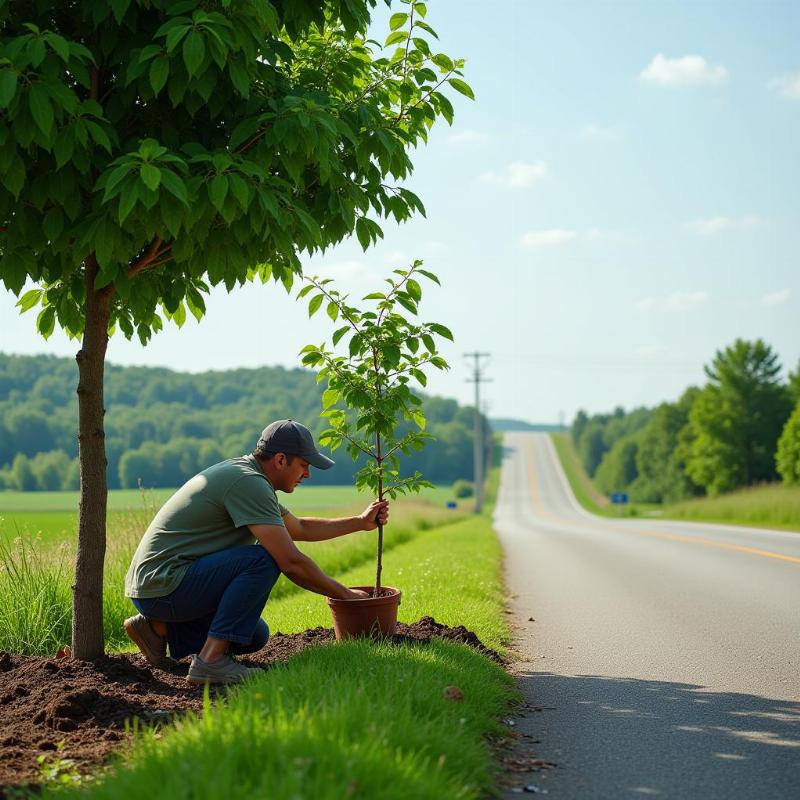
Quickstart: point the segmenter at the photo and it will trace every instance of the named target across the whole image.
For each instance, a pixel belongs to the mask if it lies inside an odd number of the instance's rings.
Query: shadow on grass
[[[777,800],[800,797],[800,702],[777,700],[750,694],[710,691],[700,685],[587,675],[567,676],[548,673],[530,673],[520,676],[519,688],[541,713],[530,713],[518,722],[518,729],[542,742],[536,747],[540,755],[557,763],[559,769],[539,777],[553,798],[669,797],[683,800],[738,797]]]

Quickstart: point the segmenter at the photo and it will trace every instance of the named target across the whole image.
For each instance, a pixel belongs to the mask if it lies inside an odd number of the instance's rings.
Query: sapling
[[[309,296],[308,316],[313,316],[325,303],[328,316],[333,324],[344,323],[333,332],[330,344],[308,345],[301,350],[302,364],[317,369],[317,382],[327,380],[327,387],[322,396],[322,414],[331,426],[319,436],[320,443],[334,451],[343,445],[355,461],[364,456],[365,462],[355,475],[355,484],[358,491],[369,490],[381,500],[433,486],[419,471],[402,476],[399,455],[421,450],[432,437],[425,430],[426,422],[421,399],[412,392],[410,384],[427,385],[426,368],[448,369],[448,365],[437,349],[437,338],[453,339],[450,329],[438,323],[415,321],[423,291],[417,278],[422,277],[439,284],[437,276],[422,268],[422,261],[415,261],[408,270],[396,269],[385,281],[389,286],[383,291],[374,291],[361,299],[371,305],[361,309],[350,304],[349,295],[338,292],[330,278],[306,277],[298,297]],[[374,597],[380,596],[382,564],[383,526],[379,524]]]

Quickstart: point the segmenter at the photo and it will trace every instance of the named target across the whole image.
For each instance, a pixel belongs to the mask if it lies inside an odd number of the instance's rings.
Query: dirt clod
[[[442,694],[444,699],[454,701],[460,701],[464,699],[464,695],[462,691],[459,687],[455,686],[448,686],[444,688]]]
[[[73,760],[78,771],[86,773],[98,768],[129,736],[128,731],[133,719],[147,725],[164,724],[189,711],[201,712],[203,704],[203,687],[191,686],[184,681],[189,661],[165,663],[162,668],[151,668],[140,654],[113,654],[89,663],[70,659],[23,656],[0,652],[0,799],[12,794],[3,788],[35,783],[41,771],[36,757],[43,755]],[[425,644],[436,638],[467,644],[501,664],[502,657],[483,645],[475,634],[462,626],[450,627],[438,623],[430,616],[410,625],[398,623],[394,642]],[[251,665],[265,667],[284,661],[311,646],[333,642],[333,630],[320,627],[297,634],[273,634],[265,650],[241,660]]]

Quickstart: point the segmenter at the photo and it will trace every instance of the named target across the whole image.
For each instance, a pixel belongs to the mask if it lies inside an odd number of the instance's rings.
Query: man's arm
[[[372,502],[362,514],[351,517],[331,519],[308,517],[298,518],[288,512],[283,515],[283,521],[293,541],[321,541],[335,538],[358,531],[367,531],[375,529],[380,524],[386,524],[388,517],[388,501],[376,501]]]
[[[365,592],[349,589],[324,573],[313,560],[298,550],[286,528],[280,525],[253,524],[248,526],[256,539],[270,554],[275,560],[280,570],[293,582],[302,587],[326,596],[341,599],[352,599],[368,596]]]

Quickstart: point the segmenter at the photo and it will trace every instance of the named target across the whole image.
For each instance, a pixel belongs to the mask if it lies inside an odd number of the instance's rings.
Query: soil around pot
[[[185,683],[188,661],[167,663],[163,668],[152,668],[140,654],[113,654],[93,662],[16,655],[0,652],[0,800],[14,793],[3,790],[15,786],[37,784],[42,770],[37,758],[72,760],[77,771],[84,775],[101,767],[111,754],[121,749],[130,738],[129,730],[132,719],[148,725],[169,723],[173,718],[187,712],[201,712],[203,703],[203,688]],[[475,634],[462,626],[451,627],[438,623],[431,617],[424,617],[414,624],[398,623],[393,642],[400,644],[426,644],[437,638],[469,645],[498,663],[504,663],[499,654],[483,645]],[[319,627],[296,634],[273,634],[265,650],[241,660],[251,666],[270,667],[310,647],[335,641],[333,629]],[[212,690],[212,697],[224,697],[226,689]]]

